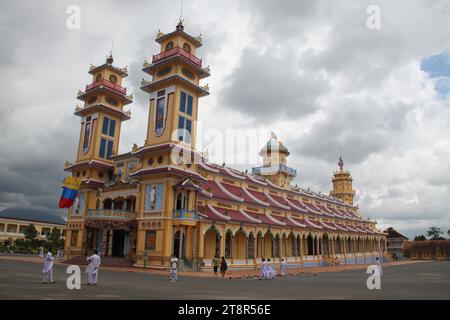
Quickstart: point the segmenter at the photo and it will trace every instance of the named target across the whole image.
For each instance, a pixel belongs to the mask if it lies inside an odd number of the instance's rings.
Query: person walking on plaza
[[[179,265],[179,261],[175,254],[174,253],[172,257],[170,260],[170,280],[171,282],[178,281],[177,272],[178,274]]]
[[[41,246],[39,249],[39,257],[44,258],[44,248]]]
[[[220,265],[220,271],[222,275],[222,278],[224,278],[227,268],[227,263],[224,256],[222,256],[222,259]]]
[[[48,252],[45,257],[44,260],[44,266],[42,271],[44,276],[43,279],[43,283],[55,283],[54,279],[53,278],[53,268],[54,258],[50,250],[48,250]]]
[[[270,259],[271,258],[267,259],[266,270],[266,279],[272,280],[270,279],[272,279],[276,276],[277,272],[270,266]]]
[[[88,275],[88,285],[97,285],[99,267],[101,263],[101,260],[98,254],[97,250],[94,250],[94,254],[87,258],[88,263],[89,263],[86,269],[85,273],[89,274]]]
[[[220,261],[218,255],[214,255],[216,256],[212,259],[213,273],[214,271],[214,278],[216,279],[218,275],[218,270],[220,263]]]
[[[287,274],[287,262],[283,259],[282,258],[281,267],[281,275],[284,276]]]
[[[377,268],[375,270],[375,274],[376,274],[381,277],[383,276],[383,272],[380,259],[378,258],[380,257],[376,257],[376,264]]]

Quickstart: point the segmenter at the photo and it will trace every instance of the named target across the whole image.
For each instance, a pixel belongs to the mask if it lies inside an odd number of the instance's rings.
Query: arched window
[[[117,84],[117,77],[114,75],[110,75],[109,80],[111,82],[115,84],[116,82]]]
[[[188,207],[188,193],[185,191],[180,191],[177,193],[176,200],[175,208],[176,210],[187,209]]]
[[[225,243],[225,257],[228,259],[232,258],[231,257],[232,238],[232,233],[229,229],[226,234]]]
[[[248,259],[252,259],[255,258],[255,248],[253,232],[252,234],[251,232],[248,238],[248,251],[247,249],[248,254],[247,255]]]
[[[184,51],[188,52],[189,53],[191,52],[191,48],[189,44],[188,43],[184,43],[183,46]]]
[[[166,51],[172,49],[174,45],[172,41],[168,43],[167,43],[166,47]]]
[[[100,74],[99,73],[96,77],[95,81],[98,82],[102,79],[102,75]]]

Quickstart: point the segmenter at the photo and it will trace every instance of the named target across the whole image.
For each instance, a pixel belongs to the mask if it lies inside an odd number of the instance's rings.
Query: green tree
[[[436,227],[430,227],[428,231],[427,230],[427,235],[430,239],[431,240],[440,240],[445,239],[441,237],[441,233],[442,235],[443,233],[440,228]]]
[[[58,239],[59,241],[61,237],[61,233],[59,229],[55,227],[51,230],[51,232],[48,236],[48,240],[50,240],[52,242],[58,242]]]
[[[417,241],[426,240],[426,237],[423,235],[418,235],[414,237],[414,241]]]
[[[30,224],[22,230],[25,236],[25,239],[31,241],[37,238],[38,234],[38,232],[34,225],[35,224]]]

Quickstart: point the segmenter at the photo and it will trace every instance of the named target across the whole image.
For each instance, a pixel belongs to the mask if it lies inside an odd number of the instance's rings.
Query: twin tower
[[[200,86],[200,80],[210,76],[210,69],[202,67],[202,59],[197,57],[196,50],[202,46],[202,39],[185,33],[182,21],[180,21],[173,32],[166,34],[159,32],[155,41],[160,44],[160,53],[153,55],[150,63],[145,61],[143,65],[143,71],[152,77],[151,81],[142,80],[141,89],[149,93],[149,103],[148,124],[146,138],[143,148],[161,145],[168,143],[178,144],[195,151],[196,137],[196,123],[198,116],[198,99],[209,94],[208,85]],[[113,65],[114,60],[110,53],[104,64],[97,66],[91,65],[89,72],[92,76],[92,83],[87,85],[84,91],[79,91],[77,98],[85,103],[83,107],[76,107],[75,114],[81,117],[81,125],[77,159],[74,163],[66,162],[65,169],[82,180],[82,185],[94,189],[101,186],[107,179],[108,172],[114,171],[115,166],[113,158],[118,155],[121,127],[122,122],[130,119],[132,112],[124,110],[125,106],[133,102],[133,97],[123,85],[123,80],[128,74],[127,68],[120,68]],[[277,137],[272,137],[260,153],[263,157],[263,167],[253,168],[253,174],[266,175],[274,183],[284,188],[289,187],[292,178],[296,176],[296,170],[287,166],[286,161],[289,151],[281,142],[276,150],[271,150],[272,142],[278,142]],[[343,170],[343,160],[339,160],[340,171],[334,173],[331,195],[340,199],[349,204],[353,204],[354,191],[352,187],[352,178],[349,172]],[[277,160],[272,161],[275,155]]]

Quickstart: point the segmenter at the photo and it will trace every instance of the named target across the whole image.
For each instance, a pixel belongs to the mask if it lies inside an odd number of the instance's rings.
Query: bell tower
[[[113,65],[113,57],[110,52],[103,64],[99,66],[91,65],[89,72],[92,76],[92,82],[85,87],[85,91],[79,91],[77,98],[83,102],[82,106],[76,106],[74,114],[81,118],[79,141],[76,160],[72,162],[66,161],[64,170],[71,172],[73,177],[80,179],[81,183],[80,190],[73,206],[69,208],[68,221],[68,233],[66,239],[66,247],[70,247],[72,254],[80,254],[85,235],[84,222],[88,208],[96,208],[96,193],[108,178],[115,165],[110,156],[118,154],[120,133],[122,121],[130,119],[131,113],[123,110],[124,106],[132,102],[132,95],[126,95],[127,89],[122,86],[122,81],[127,75],[127,68],[119,68]]]
[[[140,88],[150,94],[148,125],[145,146],[169,143],[181,144],[194,150],[196,141],[196,123],[198,116],[198,99],[209,94],[209,86],[200,86],[200,80],[210,76],[209,67],[203,68],[201,59],[196,56],[196,51],[202,44],[202,36],[194,37],[184,31],[183,21],[181,19],[173,32],[166,34],[159,31],[156,37],[156,42],[160,44],[160,52],[152,56],[151,63],[144,61],[143,71],[153,77],[151,81],[142,80]]]
[[[273,132],[270,139],[258,154],[263,157],[263,166],[252,168],[253,175],[254,174],[265,176],[273,183],[281,187],[285,188],[289,187],[292,180],[297,174],[296,170],[287,166],[287,158],[290,153],[284,144],[280,141]]]
[[[334,173],[332,180],[333,185],[333,189],[330,193],[330,195],[340,199],[349,205],[353,205],[353,200],[355,192],[352,188],[352,179],[351,175],[349,171],[344,171],[343,166],[344,168],[344,162],[341,156],[338,163],[340,170]]]

